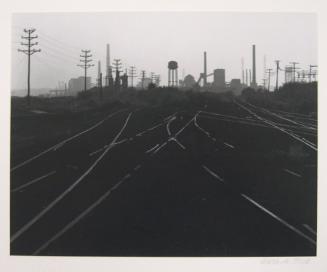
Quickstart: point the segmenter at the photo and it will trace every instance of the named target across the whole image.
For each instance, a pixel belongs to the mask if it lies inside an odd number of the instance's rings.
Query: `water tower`
[[[179,86],[178,85],[178,63],[175,61],[169,61],[168,64],[168,86],[175,87]]]

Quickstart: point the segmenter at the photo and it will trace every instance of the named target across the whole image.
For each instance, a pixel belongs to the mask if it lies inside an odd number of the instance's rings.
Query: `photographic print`
[[[10,254],[14,256],[109,256],[132,257],[264,257],[317,256],[317,138],[318,48],[317,17],[316,13],[262,12],[145,12],[29,13],[12,14],[11,58],[10,229]]]

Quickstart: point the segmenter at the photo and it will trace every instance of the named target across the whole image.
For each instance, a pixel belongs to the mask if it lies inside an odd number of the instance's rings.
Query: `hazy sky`
[[[264,55],[266,55],[267,68],[275,68],[274,60],[280,59],[282,68],[291,61],[299,62],[299,68],[308,69],[309,64],[317,64],[317,34],[316,15],[307,13],[246,13],[190,12],[115,12],[113,13],[31,13],[17,14],[13,15],[12,40],[12,89],[26,88],[27,56],[16,51],[20,47],[21,37],[23,28],[35,27],[39,45],[34,48],[41,48],[42,52],[34,54],[32,58],[32,75],[31,80],[32,88],[55,87],[59,81],[67,81],[71,78],[83,75],[83,70],[77,66],[81,49],[88,49],[92,51],[95,67],[88,69],[94,83],[97,73],[97,61],[101,60],[103,69],[105,64],[106,44],[110,42],[111,50],[111,60],[118,57],[122,60],[124,67],[135,65],[139,76],[141,70],[161,74],[162,84],[167,85],[167,64],[169,60],[176,60],[179,65],[179,73],[180,79],[185,69],[185,75],[192,74],[197,80],[203,69],[203,51],[207,51],[208,61],[208,74],[217,68],[226,68],[226,80],[233,78],[241,78],[241,58],[244,57],[245,68],[251,68],[251,45],[256,43],[257,53],[257,82],[262,84]]]

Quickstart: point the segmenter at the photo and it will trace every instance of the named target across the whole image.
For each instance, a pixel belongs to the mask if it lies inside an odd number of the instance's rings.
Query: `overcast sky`
[[[148,74],[154,72],[161,75],[163,85],[167,85],[167,64],[169,60],[177,60],[179,67],[179,74],[181,79],[184,69],[185,75],[192,74],[197,80],[203,69],[203,51],[207,51],[208,61],[208,74],[217,68],[226,68],[226,81],[235,78],[241,78],[241,59],[244,58],[245,68],[251,68],[251,60],[252,44],[256,44],[257,52],[257,82],[262,84],[264,56],[266,54],[267,68],[275,68],[274,60],[279,59],[282,67],[292,61],[299,62],[299,67],[307,70],[310,64],[317,64],[317,34],[316,15],[307,13],[251,13],[183,12],[115,12],[113,13],[34,13],[14,14],[12,24],[12,89],[26,89],[27,57],[22,53],[17,52],[17,48],[21,48],[20,43],[24,28],[35,27],[39,45],[34,48],[41,48],[42,52],[32,55],[32,73],[31,80],[32,88],[55,87],[59,81],[67,81],[71,78],[83,75],[82,69],[77,66],[81,49],[88,49],[92,51],[95,67],[88,69],[94,83],[97,73],[97,61],[101,60],[103,69],[105,64],[106,44],[109,43],[111,47],[111,59],[120,58],[124,68],[135,64],[138,76],[141,70],[146,70]]]

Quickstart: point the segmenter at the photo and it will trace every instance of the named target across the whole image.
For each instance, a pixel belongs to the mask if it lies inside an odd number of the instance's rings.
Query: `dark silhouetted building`
[[[241,80],[239,79],[232,79],[230,83],[230,88],[233,93],[237,95],[241,94],[242,88]]]
[[[196,83],[195,79],[192,75],[188,74],[190,75],[187,75],[184,79],[183,87],[188,88],[192,88]]]
[[[77,95],[78,92],[83,91],[84,91],[84,77],[79,77],[77,78],[73,78],[69,80],[68,85],[68,89],[69,95]],[[87,77],[86,80],[86,89],[90,89],[92,87],[91,78],[92,77]]]
[[[124,89],[128,88],[128,76],[125,72],[121,77],[122,84],[122,88]]]
[[[217,91],[224,90],[226,88],[225,77],[225,69],[215,69],[214,72],[214,77],[213,86]]]
[[[139,89],[147,89],[149,84],[152,82],[151,78],[144,78],[143,82],[142,80],[137,83],[136,88]]]

